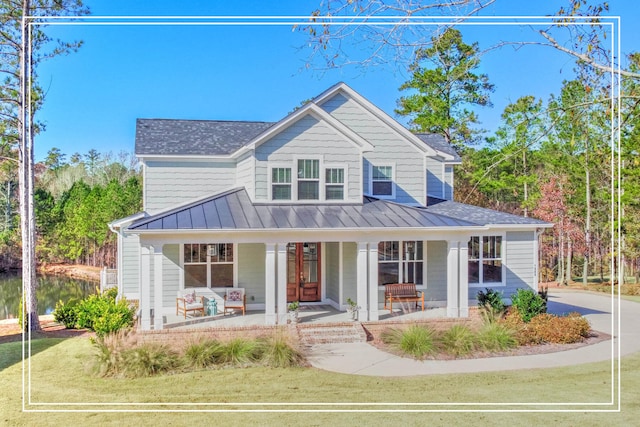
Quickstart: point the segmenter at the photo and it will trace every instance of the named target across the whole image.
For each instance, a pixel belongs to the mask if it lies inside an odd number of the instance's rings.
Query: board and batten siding
[[[255,169],[255,200],[267,201],[269,193],[269,167],[271,163],[279,167],[285,167],[290,164],[294,173],[297,167],[293,159],[321,159],[321,172],[320,182],[324,182],[324,168],[333,165],[347,165],[348,175],[345,179],[346,183],[345,190],[346,201],[355,202],[361,202],[361,195],[359,185],[361,162],[360,150],[325,122],[307,115],[257,147],[255,151],[256,162]]]
[[[447,241],[426,241],[426,259],[427,265],[426,284],[425,303],[432,301],[447,301]]]
[[[191,162],[187,161],[181,162],[164,162],[150,161],[145,164],[144,177],[144,196],[145,210],[152,214],[156,211],[216,194],[234,187],[236,183],[236,162]]]
[[[357,244],[353,242],[344,242],[343,245],[343,291],[343,301],[338,302],[341,304],[346,304],[347,297],[357,302]]]
[[[335,242],[328,242],[324,244],[325,252],[323,260],[325,268],[325,283],[326,287],[325,294],[327,298],[332,300],[337,303],[339,302],[339,282],[340,278],[339,257],[339,243]]]
[[[237,256],[238,254],[237,267],[238,276],[237,283],[237,287],[245,289],[247,304],[265,304],[265,274],[266,246],[262,243],[251,244],[238,244]]]
[[[538,255],[534,252],[535,244],[534,246],[535,234],[533,231],[514,231],[506,233],[506,246],[505,251],[506,257],[505,261],[506,275],[506,287],[504,290],[504,296],[508,297],[519,288],[530,288],[537,291],[537,283],[535,275],[535,257]]]
[[[122,289],[125,297],[134,296],[139,299],[140,289],[140,276],[140,244],[138,235],[124,235],[122,241],[122,247],[119,249],[122,250],[122,261],[123,265],[119,267],[122,269]]]
[[[175,307],[177,294],[179,289],[180,279],[180,274],[182,274],[182,270],[180,266],[180,245],[176,244],[171,244],[169,245],[164,245],[162,251],[163,255],[162,259],[163,263],[162,267],[163,285],[163,307]]]
[[[364,167],[363,192],[369,194],[369,165],[387,165],[394,162],[395,166],[396,201],[400,203],[419,204],[425,205],[424,157],[424,153],[419,150],[380,121],[354,101],[341,94],[337,94],[320,105],[323,109],[371,143],[375,147],[374,151],[364,153]]]

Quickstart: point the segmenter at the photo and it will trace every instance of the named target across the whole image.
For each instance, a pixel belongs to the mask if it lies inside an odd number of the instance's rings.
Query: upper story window
[[[320,197],[319,186],[320,188],[320,177],[319,168],[320,170],[319,160],[315,159],[300,159],[298,162],[298,200],[318,200]]]
[[[325,200],[344,200],[344,168],[327,168],[325,171]]]
[[[291,174],[291,168],[272,168],[272,200],[291,200],[292,191],[291,190],[292,185]]]
[[[481,286],[485,284],[502,284],[502,236],[472,236],[468,245],[468,283],[473,286]]]
[[[385,197],[394,197],[393,168],[393,166],[384,165],[386,166],[372,166],[371,175],[371,195]]]

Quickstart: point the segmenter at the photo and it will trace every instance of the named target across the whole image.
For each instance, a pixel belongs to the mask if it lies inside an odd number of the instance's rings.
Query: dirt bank
[[[101,268],[81,265],[55,264],[51,264],[47,265],[43,265],[38,268],[39,273],[44,274],[63,275],[74,278],[88,280],[98,282],[100,281],[100,274]]]

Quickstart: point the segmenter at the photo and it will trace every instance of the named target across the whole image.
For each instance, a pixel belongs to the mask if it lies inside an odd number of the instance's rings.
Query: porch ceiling
[[[165,212],[136,221],[127,228],[132,231],[155,230],[227,230],[240,229],[244,230],[289,229],[315,229],[426,228],[469,227],[478,226],[479,224],[445,215],[430,212],[426,209],[402,205],[365,196],[362,204],[253,204],[243,187],[220,194]]]

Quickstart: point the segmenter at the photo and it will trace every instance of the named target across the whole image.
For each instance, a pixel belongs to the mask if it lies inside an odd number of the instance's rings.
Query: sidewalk
[[[550,288],[549,295],[548,313],[561,314],[576,311],[582,314],[590,321],[592,329],[610,334],[613,339],[563,352],[532,355],[453,360],[437,360],[419,361],[390,354],[380,350],[366,343],[332,344],[320,344],[312,347],[308,359],[314,367],[329,371],[351,374],[378,376],[406,376],[512,370],[566,366],[608,360],[618,356],[618,334],[620,338],[621,350],[620,354],[624,355],[640,351],[640,329],[633,326],[640,324],[640,304],[624,300],[620,301],[620,312],[618,312],[617,299],[612,300],[609,296],[577,291],[573,292],[555,292]],[[619,313],[621,326],[613,329],[612,318],[617,322]]]

